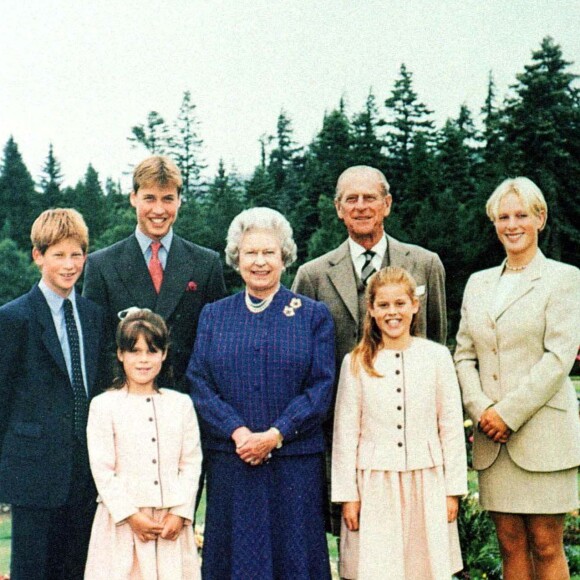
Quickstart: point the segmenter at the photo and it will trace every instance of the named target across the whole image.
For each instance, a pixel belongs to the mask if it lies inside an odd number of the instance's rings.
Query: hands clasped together
[[[489,438],[498,443],[506,443],[511,435],[511,430],[493,407],[488,407],[482,414],[479,421],[479,429]]]
[[[233,432],[232,437],[236,446],[236,452],[241,460],[252,466],[258,466],[270,459],[272,450],[276,448],[279,442],[279,432],[273,428],[263,432],[253,432],[246,427],[240,427]]]
[[[184,525],[184,518],[170,513],[166,514],[161,522],[155,520],[143,512],[137,512],[126,519],[134,533],[142,542],[146,542],[158,539],[158,537],[168,540],[173,541],[177,540]]]

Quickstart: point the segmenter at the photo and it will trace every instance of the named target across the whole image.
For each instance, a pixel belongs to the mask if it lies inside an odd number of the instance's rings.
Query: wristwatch
[[[278,440],[276,445],[276,449],[278,449],[282,448],[283,444],[283,440],[284,438],[281,432],[275,427],[271,427],[272,430],[276,433]]]

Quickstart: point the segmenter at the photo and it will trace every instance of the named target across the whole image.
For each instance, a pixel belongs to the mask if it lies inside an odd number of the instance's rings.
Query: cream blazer
[[[484,410],[492,404],[513,432],[506,445],[512,460],[525,470],[546,472],[571,468],[580,464],[580,430],[576,393],[568,376],[580,343],[580,269],[548,259],[540,251],[522,273],[516,290],[498,311],[494,294],[505,264],[472,275],[465,288],[455,359],[465,407],[474,423],[478,422]],[[473,462],[476,469],[484,469],[494,463],[501,446],[475,430]]]
[[[197,419],[189,396],[167,389],[161,389],[159,393],[148,396],[130,394],[124,389],[104,392],[93,399],[90,408],[87,429],[89,455],[91,468],[99,494],[98,500],[104,503],[116,524],[137,512],[139,507],[170,508],[170,512],[191,521],[201,468],[202,457]]]
[[[464,495],[467,491],[467,466],[460,391],[450,353],[445,346],[415,336],[405,351],[382,350],[378,353],[375,368],[383,377],[371,377],[362,368],[358,376],[353,374],[350,363],[351,354],[344,358],[340,375],[335,413],[332,459],[332,502],[359,501],[356,479],[356,470],[406,471],[443,466],[447,495]]]

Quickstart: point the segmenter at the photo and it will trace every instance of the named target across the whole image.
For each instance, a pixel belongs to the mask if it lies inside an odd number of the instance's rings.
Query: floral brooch
[[[295,297],[293,298],[292,298],[289,304],[285,306],[283,312],[285,316],[290,317],[294,316],[295,315],[295,311],[302,306],[302,303],[300,299],[301,298]]]

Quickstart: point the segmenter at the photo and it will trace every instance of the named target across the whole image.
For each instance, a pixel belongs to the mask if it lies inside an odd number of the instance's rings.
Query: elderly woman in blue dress
[[[331,315],[324,304],[293,293],[280,284],[282,272],[297,257],[290,224],[279,212],[266,208],[252,208],[239,214],[229,227],[225,260],[240,273],[246,287],[242,292],[206,306],[202,311],[195,346],[187,372],[194,404],[199,417],[207,469],[207,509],[202,573],[205,580],[243,579],[284,580],[330,579],[330,573],[324,526],[324,442],[322,424],[331,403],[334,374],[334,331]]]

